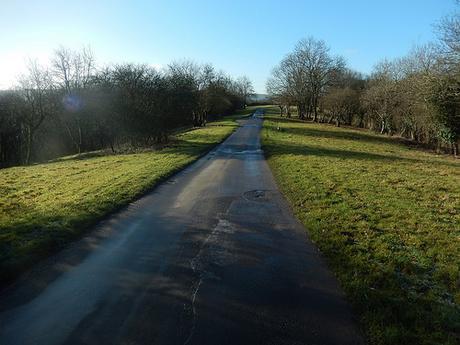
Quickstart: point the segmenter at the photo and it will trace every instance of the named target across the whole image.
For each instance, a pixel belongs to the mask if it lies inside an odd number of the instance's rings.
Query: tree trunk
[[[313,102],[313,111],[314,117],[313,121],[316,122],[318,122],[318,100],[315,98]]]
[[[311,100],[310,100],[307,107],[306,106],[306,110],[308,118],[311,118],[312,111],[312,107]]]
[[[78,154],[81,154],[82,150],[82,132],[79,120],[78,123]]]
[[[458,142],[453,142],[452,145],[452,153],[456,159],[458,156],[458,150],[459,152]]]
[[[304,113],[304,109],[303,105],[297,105],[299,119],[303,120],[305,116]]]
[[[25,163],[27,166],[30,162],[31,152],[32,143],[32,139],[33,135],[32,130],[30,126],[28,126],[27,131],[26,148],[26,152]]]
[[[437,142],[436,149],[436,153],[439,153],[437,154],[441,153],[441,143],[439,139]]]
[[[79,147],[78,143],[75,139],[72,133],[72,131],[69,126],[65,121],[63,121],[64,127],[65,127],[68,134],[71,140],[77,151],[79,151]]]

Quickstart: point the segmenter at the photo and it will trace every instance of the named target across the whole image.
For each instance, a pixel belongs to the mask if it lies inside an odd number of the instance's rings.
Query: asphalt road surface
[[[328,270],[318,251],[308,239],[305,230],[294,217],[278,190],[260,148],[261,113],[256,113],[252,118],[241,121],[239,129],[223,143],[204,157],[123,210],[104,221],[89,235],[55,256],[38,265],[30,272],[0,294],[0,345],[107,344],[214,344],[305,344],[312,345],[341,344],[363,344],[350,309],[334,277]]]

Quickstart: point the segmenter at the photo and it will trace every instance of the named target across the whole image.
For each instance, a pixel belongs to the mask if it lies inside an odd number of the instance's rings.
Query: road
[[[352,314],[336,281],[316,248],[308,239],[305,230],[295,218],[278,190],[260,147],[261,113],[257,112],[252,118],[240,122],[241,126],[227,140],[201,159],[126,208],[99,224],[90,234],[57,255],[39,264],[30,272],[0,294],[0,345],[106,344],[216,344],[318,344],[362,344],[361,338]]]

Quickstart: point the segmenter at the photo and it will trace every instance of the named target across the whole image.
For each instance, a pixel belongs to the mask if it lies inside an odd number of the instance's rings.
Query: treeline
[[[45,160],[68,154],[73,154],[102,149],[116,150],[128,147],[148,147],[167,140],[170,133],[178,128],[186,126],[204,126],[209,118],[227,114],[245,106],[247,98],[253,91],[251,82],[245,77],[234,79],[210,65],[199,65],[189,61],[173,63],[160,71],[146,64],[124,64],[98,68],[91,50],[86,48],[79,51],[59,48],[46,68],[34,62],[29,62],[28,73],[20,78],[15,89],[0,91],[0,167],[16,165]]]
[[[438,25],[439,41],[414,48],[407,56],[391,61],[385,60],[376,65],[371,75],[366,77],[359,73],[347,68],[344,58],[331,55],[329,48],[324,41],[309,38],[300,41],[292,53],[288,54],[274,70],[267,84],[267,90],[281,109],[281,115],[291,116],[291,107],[295,107],[301,119],[367,128],[389,135],[398,135],[434,147],[439,151],[443,149],[457,156],[460,137],[460,16],[456,14],[446,18]]]

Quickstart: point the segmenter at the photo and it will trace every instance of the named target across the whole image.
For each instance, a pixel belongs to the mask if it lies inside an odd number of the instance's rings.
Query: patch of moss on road
[[[401,144],[395,139],[365,131],[303,122],[278,117],[276,108],[270,108],[267,113],[263,131],[263,146],[270,166],[280,187],[313,240],[323,252],[358,314],[372,344],[458,344],[460,327],[460,162],[452,158],[415,150]]]

